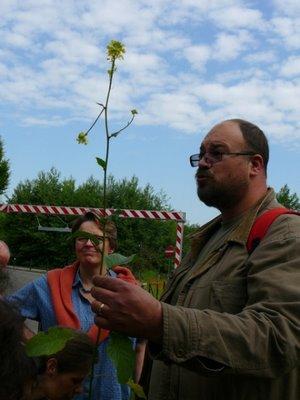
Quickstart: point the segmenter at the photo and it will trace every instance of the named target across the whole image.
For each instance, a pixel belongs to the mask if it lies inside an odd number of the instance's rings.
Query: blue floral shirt
[[[40,330],[44,331],[53,326],[57,325],[57,323],[52,304],[50,290],[48,286],[46,274],[23,287],[12,295],[8,297],[8,300],[14,302],[18,307],[22,315],[26,318],[38,321],[40,324]],[[98,346],[98,362],[95,366],[94,372],[93,393],[93,400],[129,400],[130,396],[130,391],[127,385],[120,385],[117,380],[116,369],[107,354],[107,348],[109,337]],[[81,325],[81,329],[87,333],[94,321],[94,314],[91,309],[90,304],[82,295],[79,290],[83,287],[79,272],[78,270],[72,287],[72,298],[73,306]],[[83,393],[74,397],[75,400],[84,400],[88,399],[89,378],[84,381],[84,389]]]

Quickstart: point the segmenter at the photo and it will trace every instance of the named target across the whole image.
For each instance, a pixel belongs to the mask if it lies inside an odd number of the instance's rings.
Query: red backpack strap
[[[248,253],[251,254],[258,245],[263,238],[267,232],[270,226],[277,217],[283,214],[296,214],[300,215],[299,212],[282,207],[278,207],[265,212],[257,218],[252,226],[246,245]]]

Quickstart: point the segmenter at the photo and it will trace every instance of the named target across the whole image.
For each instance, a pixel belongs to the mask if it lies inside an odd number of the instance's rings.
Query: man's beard
[[[196,174],[196,180],[198,175],[207,177],[207,181],[200,186],[197,181],[197,193],[200,200],[205,204],[210,207],[215,207],[221,211],[232,207],[239,203],[243,197],[244,197],[248,187],[248,181],[239,177],[239,179],[230,178],[230,176],[225,180],[221,182],[216,182],[212,174],[207,170],[198,170]]]

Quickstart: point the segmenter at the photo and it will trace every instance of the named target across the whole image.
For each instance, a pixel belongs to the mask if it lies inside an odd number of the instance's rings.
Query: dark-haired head
[[[83,392],[83,381],[91,370],[94,357],[95,345],[86,333],[79,332],[74,332],[74,337],[68,340],[64,348],[60,351],[52,355],[37,357],[36,361],[38,373],[37,374],[36,385],[33,385],[32,390],[33,395],[53,400],[64,399],[72,399],[74,396]]]
[[[80,230],[82,224],[85,222],[91,221],[95,223],[99,228],[102,232],[104,229],[104,225],[99,219],[93,212],[88,212],[81,216],[80,216],[73,221],[72,226],[72,233],[76,232],[76,231]],[[105,225],[105,232],[111,249],[116,250],[117,246],[117,230],[115,225],[114,222],[110,221],[111,220],[106,220]]]
[[[76,331],[74,337],[68,340],[64,348],[60,351],[54,354],[40,357],[35,360],[38,366],[38,374],[42,374],[46,372],[48,360],[54,358],[56,361],[56,365],[57,373],[64,373],[85,371],[89,371],[92,365],[94,353],[94,344],[88,335],[80,331]]]
[[[257,154],[261,155],[262,159],[263,159],[264,165],[265,174],[267,174],[267,166],[269,159],[269,148],[268,141],[263,131],[256,125],[246,120],[240,119],[231,119],[227,121],[229,121],[237,123],[241,131],[247,146],[247,149],[251,150]]]
[[[0,399],[13,400],[21,399],[25,384],[33,379],[35,375],[35,367],[33,362],[25,353],[25,349],[23,343],[23,332],[24,320],[15,308],[10,304],[3,300],[0,300],[0,358],[1,362],[0,375]]]

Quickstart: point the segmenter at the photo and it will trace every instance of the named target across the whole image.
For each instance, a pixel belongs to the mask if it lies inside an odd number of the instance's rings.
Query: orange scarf
[[[72,299],[72,287],[79,265],[78,261],[61,269],[56,269],[52,270],[47,273],[47,279],[50,290],[52,302],[58,325],[65,326],[78,330],[81,328],[79,320],[73,308]],[[99,329],[94,323],[87,333],[92,340],[96,343],[96,342]],[[100,337],[98,343],[100,343],[108,337],[109,331],[101,328]]]
[[[50,290],[52,302],[58,325],[65,326],[78,330],[81,328],[79,320],[74,310],[72,302],[72,286],[80,263],[77,260],[76,262],[61,269],[56,269],[52,270],[47,273],[47,279]],[[117,273],[117,277],[132,284],[138,284],[134,276],[129,269],[125,267],[118,266],[113,269]],[[96,343],[99,328],[94,323],[87,333],[92,340]],[[101,328],[100,337],[98,343],[103,341],[109,336],[109,331]]]

